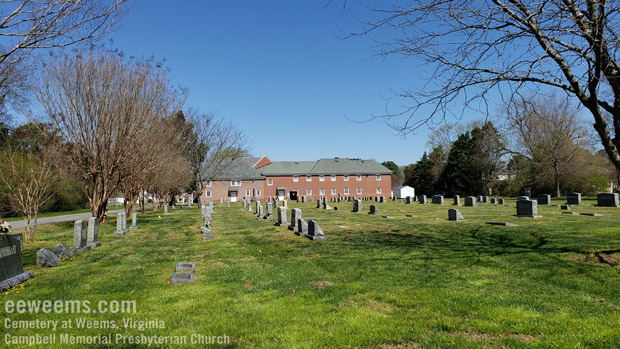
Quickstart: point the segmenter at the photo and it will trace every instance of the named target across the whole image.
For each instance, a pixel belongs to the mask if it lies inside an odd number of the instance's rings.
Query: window
[[[319,181],[322,182],[323,182],[325,178],[324,179],[324,175],[320,175],[319,177]]]
[[[357,192],[358,196],[360,194],[362,194],[362,188],[357,188]]]
[[[344,188],[344,193],[345,195],[349,195],[349,188]]]
[[[293,182],[298,182],[298,176],[293,176]]]
[[[267,183],[269,186],[273,185],[273,179],[269,179],[268,178]]]
[[[381,175],[376,175],[376,179],[377,181],[381,181]]]
[[[206,187],[211,187],[212,186],[212,182],[211,181],[207,181],[206,183]]]
[[[206,191],[206,197],[211,197],[212,195],[211,191]]]
[[[360,175],[356,175],[356,181],[361,181],[362,180],[362,176]]]
[[[381,194],[381,189],[382,188],[378,187],[376,189],[376,194]]]
[[[245,195],[247,197],[251,196],[250,195],[250,190],[246,190]]]
[[[322,188],[320,190],[320,195],[325,195],[325,190],[326,189]]]
[[[336,188],[332,188],[331,191],[331,193],[332,195],[336,195],[337,193],[337,189]]]
[[[312,195],[312,189],[306,189],[306,195]]]
[[[231,180],[231,186],[241,186],[242,184],[241,180]]]
[[[256,196],[261,196],[261,192],[258,188],[256,191]]]
[[[343,178],[344,181],[349,181],[349,175],[344,175]]]
[[[331,180],[332,182],[336,181],[337,178],[336,175],[331,175]]]
[[[313,181],[312,180],[312,176],[308,175],[306,177],[306,181],[309,182]]]

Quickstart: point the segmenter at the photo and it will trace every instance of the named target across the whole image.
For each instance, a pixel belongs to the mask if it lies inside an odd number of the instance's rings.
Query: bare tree
[[[113,30],[128,10],[127,0],[42,0],[38,1],[22,0],[3,0],[0,4],[0,35],[3,39],[0,48],[0,103],[4,104],[7,99],[21,98],[20,94],[24,91],[27,67],[21,65],[34,50],[41,49],[63,47],[84,41],[92,40]]]
[[[54,57],[41,69],[40,86],[37,91],[37,96],[50,122],[65,141],[73,166],[79,169],[85,181],[93,216],[105,221],[108,197],[120,187],[122,169],[132,165],[130,160],[139,161],[132,154],[151,129],[151,125],[157,120],[164,118],[182,105],[178,92],[171,87],[164,68],[152,59],[141,60],[136,58],[126,59],[122,54],[98,48],[80,50],[73,56],[62,55]]]
[[[184,135],[185,143],[183,153],[192,174],[192,189],[196,191],[197,196],[201,197],[204,189],[199,183],[210,180],[226,169],[226,165],[231,163],[223,160],[227,158],[243,156],[247,154],[248,141],[246,135],[231,123],[213,113],[201,113],[195,110],[190,109],[187,113],[187,121],[191,128],[186,131]]]
[[[541,176],[551,171],[550,175],[553,179],[555,194],[558,198],[561,194],[560,186],[563,179],[580,168],[572,166],[578,150],[587,147],[590,141],[588,134],[576,110],[566,98],[559,99],[552,95],[545,97],[533,97],[529,100],[524,99],[519,103],[512,103],[508,106],[506,114],[506,128],[512,139],[514,152],[522,155],[535,164]]]
[[[420,59],[430,67],[432,72],[423,88],[404,90],[396,94],[395,99],[407,98],[409,107],[384,115],[394,127],[404,133],[410,132],[434,120],[453,114],[458,117],[463,114],[454,111],[452,107],[457,104],[463,104],[463,111],[469,108],[488,110],[489,104],[498,92],[507,101],[518,95],[549,89],[559,90],[577,99],[582,107],[588,110],[594,121],[593,125],[608,156],[615,166],[620,169],[620,70],[618,52],[620,48],[620,1],[591,0],[585,1],[563,0],[535,1],[519,0],[439,1],[413,0],[403,5],[391,2],[383,7],[370,9],[371,15],[358,15],[365,28],[354,35],[368,36],[375,42],[378,55],[398,55]],[[395,121],[404,117],[404,123]]]
[[[8,144],[4,150],[4,157],[0,159],[0,179],[6,187],[6,194],[9,205],[14,212],[24,216],[24,220],[26,232],[26,238],[30,237],[31,242],[36,240],[37,222],[38,215],[41,209],[53,196],[53,186],[58,179],[53,170],[44,151],[39,154],[35,154],[32,150],[20,151],[16,151]]]

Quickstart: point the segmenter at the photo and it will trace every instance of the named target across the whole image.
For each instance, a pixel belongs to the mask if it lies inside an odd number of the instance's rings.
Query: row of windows
[[[231,180],[231,186],[242,186],[242,181],[240,180]],[[331,176],[331,182],[335,182],[337,178],[336,174]],[[321,182],[325,181],[324,175],[319,175],[319,181]],[[356,181],[362,181],[362,175],[356,175]],[[299,176],[293,176],[293,182],[299,182]],[[267,179],[267,185],[273,185],[273,179]],[[306,178],[306,182],[311,182],[313,177],[309,175]],[[349,181],[349,175],[344,175],[343,178],[344,181]],[[206,182],[206,187],[211,187],[212,184],[210,180]],[[381,175],[376,175],[376,180],[381,182]]]
[[[312,176],[307,174],[306,178],[306,182],[311,182],[312,180]],[[319,179],[320,183],[321,182],[325,181],[325,176],[320,174]],[[338,179],[336,175],[331,175],[331,181],[334,182]],[[356,181],[361,181],[362,179],[362,175],[356,175]],[[299,176],[293,176],[293,182],[298,182],[299,180]],[[349,175],[344,175],[343,178],[344,181],[349,181]],[[381,175],[376,175],[376,179],[377,181],[381,181]],[[272,179],[268,179],[268,185],[273,185],[273,181]]]
[[[356,190],[356,194],[360,195],[364,193],[363,192],[362,188],[357,188]],[[331,195],[337,195],[337,189],[332,187],[331,191]],[[345,195],[349,195],[350,193],[349,188],[344,188],[343,193]],[[319,191],[319,195],[325,195],[325,190],[326,189],[322,188]],[[312,195],[312,189],[306,189],[306,195]],[[206,197],[212,197],[212,192],[210,191],[206,191]],[[376,194],[381,194],[381,188],[377,186],[376,190]],[[250,190],[246,190],[245,195],[246,196],[250,196],[251,194]],[[261,194],[260,190],[256,190],[256,196],[260,196]]]

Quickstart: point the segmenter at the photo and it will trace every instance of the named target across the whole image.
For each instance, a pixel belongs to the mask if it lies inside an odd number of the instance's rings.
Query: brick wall
[[[276,187],[286,187],[286,194],[293,190],[297,190],[299,196],[316,197],[324,196],[330,198],[339,196],[354,196],[358,197],[363,196],[382,196],[389,197],[391,192],[391,175],[381,175],[381,179],[377,180],[376,175],[361,175],[361,180],[357,180],[355,175],[350,175],[347,182],[342,175],[337,175],[334,182],[330,176],[325,175],[323,181],[320,180],[320,176],[312,176],[311,181],[307,181],[306,176],[299,176],[296,183],[292,176],[283,177],[267,177],[265,183],[265,196],[276,196]],[[360,195],[357,191],[358,187],[363,191]],[[345,188],[349,188],[349,193],[345,194]],[[324,195],[321,195],[320,189],[324,189]],[[377,193],[377,188],[381,188],[381,193]],[[332,189],[336,189],[336,193],[332,194]],[[307,194],[309,188],[313,193]],[[272,185],[269,185],[271,179]]]
[[[233,188],[237,189],[237,201],[240,201],[244,197],[250,198],[255,195],[260,200],[265,198],[264,185],[265,180],[241,180],[241,186],[232,186],[230,181],[212,181],[208,187],[208,183],[202,183],[205,185],[203,193],[201,197],[201,201],[206,202],[212,201],[215,202],[219,202],[220,198],[228,199],[229,188]]]

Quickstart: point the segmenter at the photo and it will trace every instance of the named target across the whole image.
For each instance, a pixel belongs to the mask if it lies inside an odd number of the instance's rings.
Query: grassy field
[[[73,321],[72,329],[16,329],[0,326],[3,345],[8,336],[57,335],[56,347],[68,347],[59,343],[62,332],[77,336],[121,335],[126,336],[186,336],[188,346],[203,347],[192,343],[193,335],[228,336],[232,347],[314,348],[319,347],[379,347],[383,348],[468,347],[582,347],[601,348],[620,347],[620,241],[620,209],[595,207],[592,200],[584,200],[584,205],[571,207],[574,212],[602,213],[597,217],[562,214],[559,206],[539,206],[540,219],[515,218],[514,200],[507,200],[505,207],[482,203],[477,207],[458,207],[467,221],[457,222],[447,221],[447,211],[452,205],[406,205],[400,201],[378,204],[381,212],[394,218],[351,213],[352,203],[332,203],[339,211],[315,209],[315,202],[288,205],[302,208],[304,219],[316,219],[330,240],[313,242],[267,220],[257,220],[238,203],[229,208],[216,204],[213,216],[216,241],[202,241],[198,226],[201,221],[198,208],[148,213],[140,218],[140,228],[121,238],[114,238],[114,217],[99,230],[103,246],[50,269],[35,269],[36,250],[62,242],[72,245],[72,222],[40,227],[39,242],[25,245],[25,270],[35,270],[35,278],[1,296],[2,313],[8,301],[65,300],[89,301],[92,307],[100,301],[136,300],[137,313],[125,314],[10,313],[3,316],[11,321],[36,320]],[[196,263],[195,284],[169,285],[176,262]],[[166,327],[142,329],[127,327],[124,320],[162,320]],[[75,328],[78,319],[114,322],[117,328]],[[511,222],[517,226],[491,226],[487,222]],[[112,343],[116,346],[133,347],[129,342]],[[366,213],[371,203],[363,202]]]

